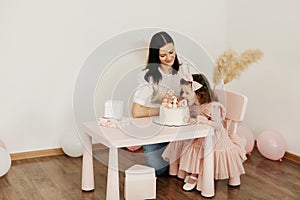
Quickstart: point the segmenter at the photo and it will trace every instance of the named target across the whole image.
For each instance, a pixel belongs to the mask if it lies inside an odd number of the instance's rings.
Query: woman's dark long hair
[[[193,78],[193,81],[195,81],[201,84],[202,86],[201,88],[195,91],[197,98],[200,104],[209,103],[215,100],[212,89],[211,88],[209,82],[205,76],[206,75],[200,74],[192,74]],[[181,79],[180,82],[181,85],[191,85],[192,83],[183,79]]]
[[[149,50],[147,65],[144,70],[145,70],[149,69],[144,78],[148,83],[151,76],[154,83],[158,84],[159,82],[162,78],[162,76],[158,69],[161,63],[160,59],[159,58],[159,49],[169,43],[172,43],[174,46],[174,42],[173,40],[169,34],[163,31],[159,32],[152,36],[150,43]],[[172,69],[172,74],[177,74],[180,65],[176,53],[176,56],[174,62],[172,66],[173,70]]]

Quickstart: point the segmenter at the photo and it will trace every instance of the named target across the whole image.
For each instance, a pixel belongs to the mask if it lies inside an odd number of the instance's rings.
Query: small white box
[[[105,103],[105,112],[104,117],[108,118],[121,119],[123,115],[123,101],[113,100],[107,100]]]
[[[125,173],[124,197],[127,200],[136,200],[151,199],[155,199],[156,197],[156,181],[155,172],[154,168],[148,167],[149,166],[138,165],[134,165],[126,170]]]

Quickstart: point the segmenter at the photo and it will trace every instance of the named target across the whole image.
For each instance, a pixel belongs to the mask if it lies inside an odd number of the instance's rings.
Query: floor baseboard
[[[41,157],[52,156],[65,154],[64,153],[62,149],[63,148],[55,148],[53,149],[41,150],[25,152],[18,153],[14,153],[10,154],[11,156],[11,160],[18,160],[34,158]],[[297,163],[300,164],[300,156],[295,154],[289,153],[291,152],[286,152],[284,158],[286,159]],[[93,150],[106,149],[108,148],[101,144],[93,144]]]
[[[295,154],[289,153],[291,152],[286,152],[284,158],[286,158],[286,159],[297,163],[300,164],[300,156]]]
[[[41,150],[25,152],[18,153],[14,153],[10,154],[11,158],[11,160],[18,160],[34,158],[41,157],[52,156],[65,154],[64,153],[62,149],[63,148],[56,148],[52,149]]]
[[[18,160],[34,158],[50,156],[60,155],[64,154],[63,149],[61,148],[53,148],[55,149],[51,149],[41,150],[33,151],[17,153],[12,153],[10,154],[11,158],[11,160]],[[107,147],[99,143],[95,144],[93,144],[93,150],[96,150],[107,149]]]

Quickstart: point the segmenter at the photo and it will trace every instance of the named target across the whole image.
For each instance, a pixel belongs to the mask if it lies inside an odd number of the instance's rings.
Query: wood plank
[[[94,150],[95,190],[90,192],[81,192],[81,166],[82,158],[72,158],[65,155],[54,156],[20,160],[14,160],[8,173],[0,178],[0,200],[15,200],[23,199],[38,200],[43,199],[47,200],[58,199],[66,200],[81,199],[87,200],[98,199],[105,199],[107,171],[107,164],[108,152],[106,148]],[[260,155],[256,148],[244,163],[246,174],[241,176],[241,180],[242,184],[238,187],[229,187],[226,180],[221,180],[215,181],[216,194],[213,200],[226,199],[297,199],[300,195],[300,165],[294,162],[284,158],[282,162],[269,160]],[[165,176],[157,178],[157,200],[175,200],[182,199],[193,200],[206,199],[197,191],[186,192],[182,190],[183,180],[170,176]],[[121,169],[120,176],[120,195],[122,200],[124,193],[124,170],[130,165],[140,162],[140,164],[145,163],[142,150],[132,153],[122,148],[119,152],[119,165]]]

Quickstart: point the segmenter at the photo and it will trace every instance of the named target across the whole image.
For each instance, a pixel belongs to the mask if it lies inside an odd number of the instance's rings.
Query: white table
[[[153,123],[152,118],[137,118],[131,119],[131,123],[123,128],[112,128],[99,126],[96,121],[83,123],[82,128],[84,132],[84,148],[82,164],[82,190],[87,191],[94,190],[94,177],[93,164],[92,143],[92,139],[97,142],[101,143],[109,148],[109,158],[107,180],[106,200],[120,200],[119,189],[119,181],[118,158],[118,149],[123,147],[141,145],[158,143],[182,140],[203,137],[205,137],[205,149],[204,166],[201,195],[206,197],[210,197],[214,196],[214,163],[212,147],[213,141],[213,129],[206,125],[192,125],[176,127],[163,126]]]

